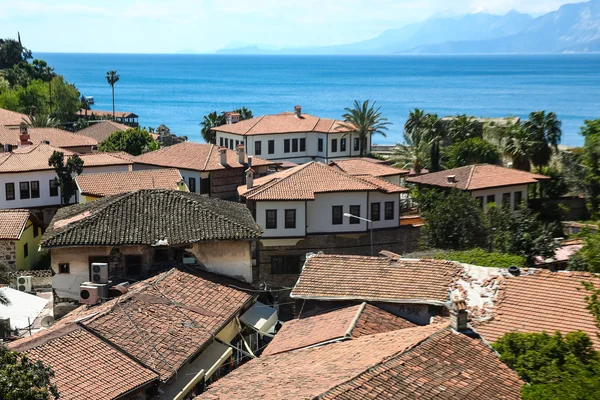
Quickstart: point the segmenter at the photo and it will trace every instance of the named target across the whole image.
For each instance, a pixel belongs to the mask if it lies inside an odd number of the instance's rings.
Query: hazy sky
[[[561,4],[579,1],[543,0],[145,0],[40,0],[36,1],[18,0],[0,0],[0,37],[16,37],[18,30],[25,45],[36,52],[170,53],[185,49],[193,49],[200,52],[212,52],[232,42],[256,43],[290,47],[295,46],[340,44],[363,40],[376,36],[386,29],[398,27],[427,18],[436,13],[455,14],[483,11],[502,13],[512,9],[537,15],[557,9]]]

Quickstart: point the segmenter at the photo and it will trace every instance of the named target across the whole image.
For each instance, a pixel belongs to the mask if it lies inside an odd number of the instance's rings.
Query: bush
[[[479,248],[469,250],[449,252],[443,252],[435,255],[435,259],[442,259],[480,266],[498,268],[507,268],[514,265],[515,266],[523,267],[526,265],[526,261],[524,257],[517,255],[494,252],[488,252]]]

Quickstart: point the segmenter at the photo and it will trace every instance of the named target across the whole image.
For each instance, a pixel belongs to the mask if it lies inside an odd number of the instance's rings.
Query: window
[[[261,155],[262,151],[262,145],[261,141],[255,141],[255,155]]]
[[[126,275],[129,276],[142,276],[142,255],[125,255]]]
[[[20,199],[29,199],[30,197],[29,182],[20,182]]]
[[[319,138],[318,141],[318,152],[323,152],[324,150],[323,151],[324,145],[324,140],[321,138]]]
[[[196,191],[196,178],[190,177],[189,179],[188,177],[189,185],[189,191],[195,193]]]
[[[200,194],[210,194],[210,178],[201,178],[200,181]]]
[[[230,143],[229,147],[232,151],[234,148],[234,140],[232,139],[230,139]]]
[[[477,200],[481,208],[483,208],[483,198],[481,195],[480,197],[476,197],[476,202]]]
[[[6,183],[5,186],[6,196],[6,200],[15,200],[15,188],[14,183]]]
[[[153,262],[156,263],[162,263],[171,262],[170,251],[168,247],[158,247],[153,249]]]
[[[340,141],[340,150],[341,152],[345,152],[346,150],[346,138],[341,138]]]
[[[295,229],[296,227],[296,210],[294,209],[286,209],[285,212],[285,228],[288,229]]]
[[[33,225],[33,236],[34,238],[38,236],[39,234],[39,229],[37,225]]]
[[[511,194],[509,193],[504,193],[502,196],[502,206],[505,207],[509,207],[510,209]]]
[[[229,147],[229,139],[227,138],[225,138],[225,147]]]
[[[350,206],[350,214],[354,216],[360,216],[360,205],[354,205]],[[350,217],[350,224],[360,224],[360,220],[358,218]]]
[[[487,198],[487,204],[495,203],[496,199],[495,201],[495,195],[488,195]]]
[[[268,154],[274,154],[275,152],[275,141],[273,140],[268,140]]]
[[[288,256],[271,256],[271,274],[296,274],[300,273],[301,268],[300,263],[300,257],[287,255]]]
[[[240,141],[236,140],[235,143],[235,148],[237,149],[240,143]]]
[[[58,273],[61,274],[69,274],[70,272],[70,265],[67,263],[62,263],[58,265]]]
[[[54,180],[50,180],[49,184],[50,192],[50,197],[57,197],[58,195],[58,190],[59,188],[57,183],[56,180],[52,179]]]
[[[28,256],[28,245],[26,242],[23,247],[24,253],[24,258],[27,258]]]
[[[355,138],[354,137],[353,142],[354,151],[359,151],[360,149],[360,140],[359,138]]]
[[[298,152],[298,139],[296,138],[297,139],[292,139],[292,152]]]
[[[30,183],[31,187],[31,198],[39,198],[40,196],[39,181],[33,181]]]
[[[223,147],[224,145],[224,138],[222,137],[220,137],[220,146]]]
[[[266,229],[277,229],[277,210],[266,210]]]
[[[514,204],[515,208],[519,207],[521,205],[522,201],[522,192],[520,191],[516,192],[514,192]]]
[[[373,221],[380,221],[380,203],[372,203],[371,206],[371,218],[369,218]]]
[[[333,153],[337,152],[337,139],[331,139],[331,152]]]
[[[390,202],[385,202],[385,211],[384,209],[385,215],[385,220],[393,220],[395,215],[394,209],[395,207],[395,202],[393,201],[388,201]]]
[[[290,139],[284,139],[284,153],[289,153],[290,151]]]
[[[332,224],[335,225],[342,225],[343,223],[343,206],[332,206]]]
[[[300,138],[299,142],[300,148],[300,152],[305,152],[306,150],[306,139],[304,138]]]

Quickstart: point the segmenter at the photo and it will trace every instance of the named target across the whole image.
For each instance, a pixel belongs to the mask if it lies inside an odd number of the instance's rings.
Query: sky
[[[385,30],[396,28],[428,18],[435,14],[456,15],[473,12],[486,12],[501,14],[513,9],[536,16],[557,9],[560,5],[579,1],[549,0],[144,0],[41,0],[37,1],[19,0],[0,0],[0,37],[16,37],[18,30],[25,45],[35,52],[140,53],[171,53],[188,50],[204,53],[211,53],[231,43],[264,44],[279,47],[288,47],[330,45],[355,42],[375,37]]]

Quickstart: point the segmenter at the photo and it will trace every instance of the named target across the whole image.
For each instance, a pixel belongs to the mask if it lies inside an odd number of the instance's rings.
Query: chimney
[[[248,163],[248,168],[252,168],[252,162],[253,156],[248,156],[248,160],[247,165]]]
[[[240,164],[244,164],[245,162],[245,148],[243,144],[241,144],[237,146],[238,161]]]
[[[252,168],[248,168],[246,171],[246,185],[248,190],[253,188],[253,183],[254,171]]]
[[[447,183],[452,184],[453,184],[457,183],[456,176],[457,175],[448,175],[447,178]]]
[[[464,332],[468,329],[467,324],[468,315],[466,302],[462,299],[455,298],[452,303],[450,311],[450,322],[451,328],[458,332]]]
[[[225,166],[227,165],[227,148],[225,147],[219,147],[219,161],[220,165]]]
[[[27,146],[31,144],[30,139],[30,135],[29,135],[27,126],[25,123],[21,123],[19,131],[20,131],[19,140],[19,147],[22,147]]]
[[[240,113],[232,112],[231,114],[230,112],[231,118],[231,123],[234,124],[240,121],[241,116]]]
[[[296,116],[296,117],[300,118],[302,115],[302,107],[300,105],[296,105],[294,108],[294,109]]]
[[[223,112],[223,114],[225,118],[226,124],[228,125],[232,124],[232,113],[230,112]]]

